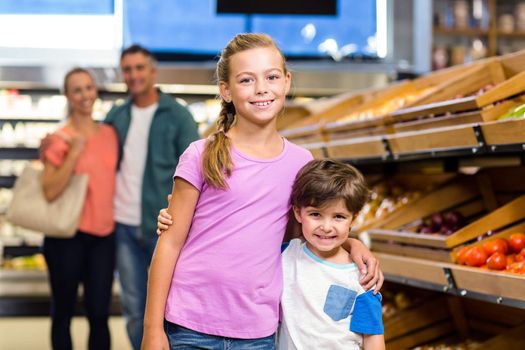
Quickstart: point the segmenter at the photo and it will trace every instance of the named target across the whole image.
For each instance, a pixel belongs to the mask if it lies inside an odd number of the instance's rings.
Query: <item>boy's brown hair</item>
[[[363,175],[353,166],[335,160],[327,159],[313,160],[306,164],[298,173],[296,177],[292,188],[291,203],[294,207],[301,208],[310,206],[315,207],[322,207],[332,200],[344,199],[343,200],[348,211],[355,215],[359,212],[369,199],[370,193]]]

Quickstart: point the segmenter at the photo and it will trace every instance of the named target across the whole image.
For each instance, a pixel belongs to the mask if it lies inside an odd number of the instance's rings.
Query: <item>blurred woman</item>
[[[64,91],[68,104],[68,117],[66,123],[46,140],[46,145],[42,149],[41,157],[44,163],[43,188],[47,200],[52,201],[59,196],[68,184],[70,177],[74,174],[87,174],[89,178],[87,193],[76,233],[72,238],[56,238],[46,237],[44,241],[44,255],[48,266],[52,300],[51,312],[52,322],[51,336],[53,349],[72,349],[70,326],[71,319],[74,315],[79,283],[82,282],[85,308],[90,327],[88,349],[110,349],[110,338],[108,322],[115,258],[115,249],[113,199],[118,151],[117,135],[111,126],[99,124],[93,120],[92,115],[94,102],[97,98],[97,91],[93,77],[86,69],[76,68],[67,73],[64,80]]]

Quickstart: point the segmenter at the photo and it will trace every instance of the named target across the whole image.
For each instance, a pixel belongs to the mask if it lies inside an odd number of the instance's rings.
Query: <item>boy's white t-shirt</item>
[[[149,133],[151,124],[154,114],[158,106],[158,102],[149,106],[142,108],[133,104],[131,108],[131,119],[123,150],[123,155],[116,178],[116,187],[114,201],[115,220],[120,223],[133,226],[139,226],[141,223],[141,209],[142,185],[148,146]]]
[[[304,243],[297,239],[291,241],[282,254],[283,274],[284,284],[281,302],[282,312],[282,319],[280,328],[278,349],[282,350],[297,349],[328,349],[332,350],[343,349],[360,349],[362,344],[362,334],[383,334],[380,294],[374,296],[372,291],[366,292],[359,283],[360,275],[356,264],[335,264],[322,260],[311,252]]]

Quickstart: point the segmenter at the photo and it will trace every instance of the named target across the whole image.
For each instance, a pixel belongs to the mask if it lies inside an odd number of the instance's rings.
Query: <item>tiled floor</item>
[[[0,317],[0,350],[30,350],[51,349],[49,336],[50,328],[50,319],[46,317]],[[110,326],[112,345],[112,349],[119,350],[127,350],[131,348],[126,334],[124,320],[122,317],[111,317],[110,322]],[[75,317],[72,323],[72,333],[74,349],[78,350],[87,349],[87,344],[88,324],[84,317]]]

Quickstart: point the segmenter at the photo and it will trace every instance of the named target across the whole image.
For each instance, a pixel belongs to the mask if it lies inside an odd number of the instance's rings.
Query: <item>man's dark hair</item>
[[[133,54],[140,53],[147,57],[154,66],[157,62],[155,56],[147,49],[142,46],[137,44],[134,44],[124,49],[121,53],[120,60],[121,60],[127,55]]]

